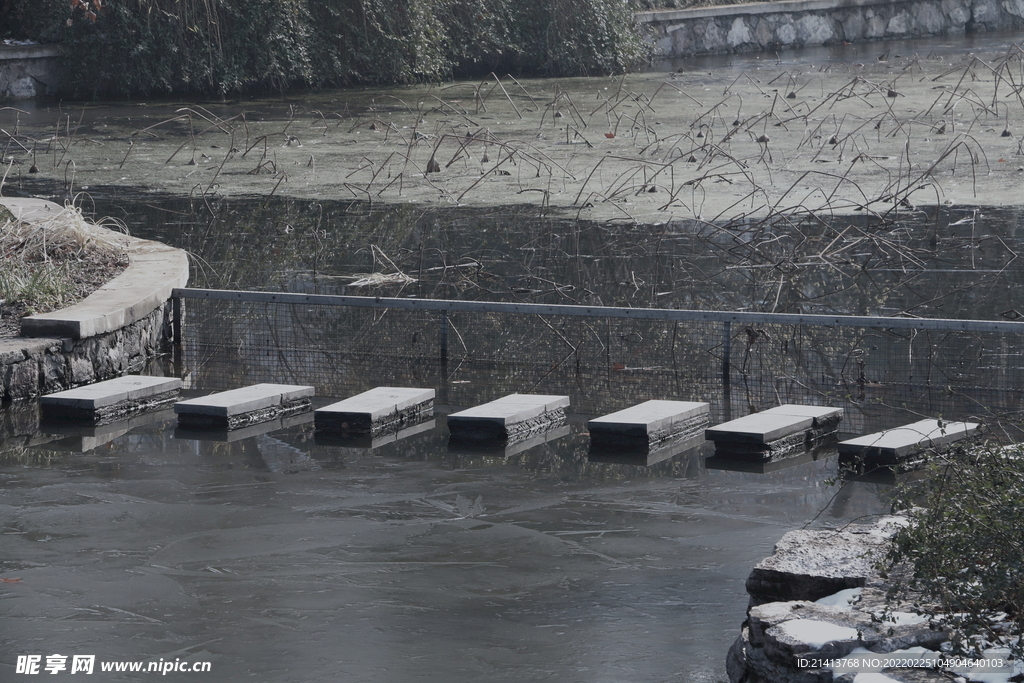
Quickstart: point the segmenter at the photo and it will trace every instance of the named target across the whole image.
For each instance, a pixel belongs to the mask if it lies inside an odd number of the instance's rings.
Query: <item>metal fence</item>
[[[313,384],[319,395],[344,397],[378,385],[434,387],[439,405],[468,406],[514,392],[570,395],[574,412],[600,414],[652,398],[709,401],[719,422],[784,402],[837,405],[848,409],[842,430],[856,434],[893,426],[926,416],[950,419],[1015,417],[1021,410],[1024,382],[1021,342],[1024,322],[807,315],[478,302],[191,289],[176,289],[173,295],[186,314],[176,330],[182,374],[195,389],[226,389],[260,381]]]

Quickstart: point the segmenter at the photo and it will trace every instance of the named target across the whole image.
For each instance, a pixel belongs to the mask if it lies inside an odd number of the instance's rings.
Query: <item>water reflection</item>
[[[937,207],[906,215],[896,224],[884,224],[871,217],[855,217],[805,223],[743,221],[720,225],[689,221],[630,226],[542,217],[529,205],[490,209],[420,209],[409,206],[379,206],[347,202],[286,199],[222,199],[205,202],[148,195],[143,201],[129,193],[124,199],[96,197],[96,213],[121,216],[137,236],[160,239],[201,256],[191,282],[193,286],[305,292],[589,304],[594,305],[868,315],[911,313],[921,317],[1001,319],[1022,295],[1022,267],[1015,256],[1022,250],[1020,208]],[[352,287],[359,274],[399,272],[416,279],[410,284]]]

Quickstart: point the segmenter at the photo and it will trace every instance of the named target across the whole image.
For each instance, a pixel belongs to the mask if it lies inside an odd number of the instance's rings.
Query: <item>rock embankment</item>
[[[931,625],[928,618],[910,612],[886,611],[886,584],[875,568],[889,538],[906,520],[901,517],[886,517],[871,525],[849,525],[839,530],[800,530],[787,533],[776,546],[774,554],[757,565],[746,582],[751,601],[741,634],[728,653],[727,670],[731,683],[828,683],[834,681],[853,681],[856,674],[834,672],[831,668],[806,666],[807,662],[864,653],[890,653],[921,648],[935,652],[947,638],[946,632]],[[877,680],[926,682],[953,681],[954,676],[939,671],[923,669],[888,670]]]

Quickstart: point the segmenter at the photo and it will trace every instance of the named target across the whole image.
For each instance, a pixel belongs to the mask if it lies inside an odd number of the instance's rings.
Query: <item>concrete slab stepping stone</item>
[[[318,409],[314,413],[315,428],[319,431],[375,435],[417,422],[432,414],[435,395],[434,389],[391,387],[377,387],[346,399]]]
[[[494,401],[448,415],[447,422],[452,439],[474,442],[494,442],[508,445],[528,439],[531,435],[548,430],[563,423],[569,403],[569,396],[521,394],[511,394]]]
[[[756,460],[769,461],[802,453],[836,438],[843,413],[841,408],[785,404],[709,428],[705,432],[706,438],[715,442],[716,456],[733,457]]]
[[[590,420],[588,424],[592,448],[638,447],[649,447],[669,439],[681,438],[703,432],[710,422],[710,408],[709,403],[666,400],[650,400],[635,406]]]
[[[133,415],[167,406],[177,400],[182,384],[181,380],[176,378],[129,375],[44,396],[40,400],[42,414],[44,419],[81,421],[97,425],[110,423]]]
[[[980,425],[972,422],[951,422],[934,419],[926,419],[914,423],[840,442],[837,446],[841,462],[855,463],[870,467],[882,467],[911,466],[921,461],[922,451],[935,448],[940,449],[967,438],[976,432]]]
[[[217,393],[176,403],[174,407],[180,427],[234,429],[312,410],[311,400],[316,390],[311,386],[272,384],[264,383]]]

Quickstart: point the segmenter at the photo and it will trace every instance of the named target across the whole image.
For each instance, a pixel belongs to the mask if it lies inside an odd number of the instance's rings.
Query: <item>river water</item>
[[[518,453],[456,451],[448,447],[444,424],[379,448],[319,443],[306,423],[229,443],[176,436],[172,416],[165,412],[109,441],[80,433],[6,456],[0,475],[3,489],[0,607],[4,614],[2,678],[13,681],[16,655],[95,655],[98,661],[211,661],[210,674],[169,673],[177,679],[284,681],[620,681],[724,681],[724,659],[746,609],[745,577],[784,532],[808,523],[833,525],[886,510],[887,486],[860,482],[830,487],[836,459],[827,455],[766,474],[715,469],[705,464],[706,450],[687,451],[659,463],[604,462],[588,453],[583,425],[573,424],[568,434]],[[111,674],[101,680],[137,680],[138,674]]]
[[[568,431],[520,452],[467,452],[450,449],[442,416],[433,427],[377,448],[318,440],[306,422],[243,438],[203,439],[176,431],[172,414],[155,414],[112,432],[36,429],[36,407],[4,408],[6,443],[0,446],[0,614],[0,680],[15,680],[18,656],[95,655],[96,662],[210,662],[210,673],[169,673],[171,679],[227,681],[524,681],[597,682],[724,681],[724,660],[746,610],[745,577],[785,531],[808,525],[836,525],[888,510],[889,486],[865,482],[832,485],[836,455],[827,451],[766,473],[719,469],[700,447],[648,465],[647,459],[607,461],[588,452],[583,416],[574,416]],[[91,184],[86,208],[124,220],[133,233],[184,247],[198,256],[192,283],[201,286],[361,294],[351,276],[402,271],[417,282],[374,289],[375,294],[641,306],[1002,319],[1019,305],[1021,282],[1017,209],[923,208],[912,220],[873,232],[862,222],[810,226],[795,236],[762,224],[751,230],[681,221],[641,226],[555,219],[529,206],[443,209],[293,197],[209,198],[135,187],[127,177],[123,185]],[[22,176],[6,189],[61,198],[66,184]],[[858,228],[865,234],[842,259],[814,261],[824,248]],[[122,108],[93,107],[88,125],[93,132],[126,115]],[[138,680],[140,673],[104,673],[102,680]],[[708,63],[742,69],[751,59]]]

